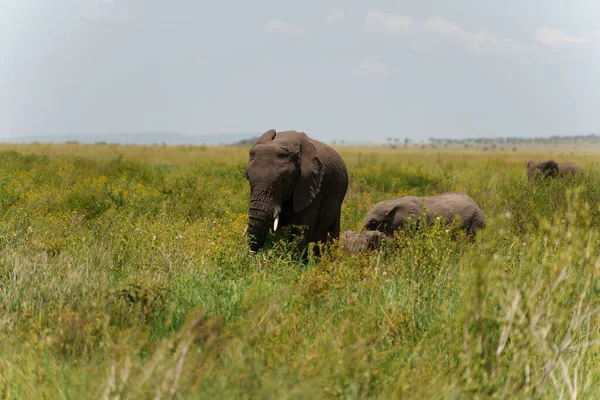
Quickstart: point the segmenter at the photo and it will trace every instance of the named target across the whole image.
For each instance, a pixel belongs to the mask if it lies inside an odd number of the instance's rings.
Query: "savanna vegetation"
[[[319,261],[310,257],[307,265],[293,260],[286,242],[271,238],[266,250],[251,255],[243,235],[250,191],[244,174],[248,148],[37,144],[0,145],[0,397],[13,399],[86,398],[514,398],[597,398],[600,394],[600,174],[597,154],[443,151],[424,151],[337,147],[348,167],[350,183],[342,215],[342,230],[359,230],[365,213],[376,202],[405,194],[428,195],[456,189],[468,193],[485,211],[488,227],[471,243],[443,225],[398,235],[392,243],[373,253],[353,255],[334,244]],[[551,157],[584,164],[586,175],[535,183],[527,182],[525,164],[531,158],[540,161]]]

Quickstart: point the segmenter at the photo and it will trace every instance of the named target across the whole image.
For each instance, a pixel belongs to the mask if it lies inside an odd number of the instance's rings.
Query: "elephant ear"
[[[553,160],[549,160],[543,163],[543,171],[551,175],[556,174],[558,174],[559,170],[559,167],[557,163]]]
[[[396,220],[396,215],[400,210],[400,206],[395,206],[386,214],[385,219],[385,223],[392,226],[396,226],[400,224]]]
[[[323,176],[323,166],[316,153],[316,148],[306,135],[302,132],[300,139],[299,159],[300,177],[293,194],[293,204],[295,212],[300,212],[310,205],[319,192]]]
[[[546,168],[550,168],[555,169],[553,168],[558,168],[558,165],[554,160],[550,159],[552,160],[548,160],[545,164]]]
[[[422,207],[416,204],[408,203],[404,203],[402,204],[396,205],[390,210],[386,216],[386,223],[390,225],[395,227],[402,226],[407,218],[412,217],[414,223],[418,223],[422,209]]]
[[[276,130],[274,129],[270,129],[261,135],[259,139],[256,141],[255,145],[269,142],[273,141],[276,135]]]
[[[549,160],[544,163],[544,166],[542,170],[543,170],[545,175],[552,176],[556,176],[560,173],[560,169],[557,162],[553,160]]]

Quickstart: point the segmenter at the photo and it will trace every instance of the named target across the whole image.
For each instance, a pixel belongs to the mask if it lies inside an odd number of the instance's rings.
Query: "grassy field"
[[[299,264],[290,257],[283,242],[271,240],[267,249],[252,256],[243,236],[250,190],[244,174],[248,148],[37,144],[0,146],[0,397],[13,399],[220,398],[594,398],[600,397],[600,175],[600,154],[549,149],[541,153],[516,151],[405,150],[337,147],[348,166],[350,184],[342,215],[342,230],[359,230],[366,211],[377,201],[407,194],[426,195],[460,189],[475,199],[486,214],[488,227],[470,244],[439,225],[421,232],[397,235],[395,243],[371,254],[351,255],[335,244],[321,259]],[[549,158],[581,162],[587,175],[543,183],[527,183],[525,165],[530,158],[540,161]]]

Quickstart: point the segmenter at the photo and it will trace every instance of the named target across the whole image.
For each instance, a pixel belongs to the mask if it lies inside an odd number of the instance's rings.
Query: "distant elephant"
[[[577,173],[583,173],[583,168],[578,164],[571,162],[566,162],[558,163],[553,160],[548,160],[540,163],[536,163],[532,160],[528,160],[527,167],[528,179],[533,179],[540,174],[546,177],[552,178],[557,176],[574,175]]]
[[[406,226],[406,221],[411,215],[416,224],[424,210],[427,224],[431,225],[437,217],[441,217],[452,223],[455,217],[460,218],[460,228],[465,230],[468,236],[473,236],[477,230],[486,226],[484,213],[473,199],[465,193],[457,192],[449,192],[437,195],[422,197],[406,196],[377,203],[367,214],[363,223],[364,230],[376,230],[384,233],[389,236],[393,235],[395,230]]]
[[[344,240],[341,244],[353,253],[360,253],[366,250],[373,250],[378,248],[386,241],[387,237],[384,233],[377,231],[365,231],[357,233],[350,230],[343,233]]]
[[[290,131],[277,132],[273,129],[264,133],[250,150],[246,173],[251,189],[247,230],[250,249],[255,252],[264,246],[268,233],[271,228],[275,231],[280,227],[291,225],[293,233],[301,236],[297,248],[302,253],[310,242],[327,243],[331,238],[339,239],[341,207],[348,187],[348,177],[345,163],[336,151],[324,143],[311,139],[304,132]]]

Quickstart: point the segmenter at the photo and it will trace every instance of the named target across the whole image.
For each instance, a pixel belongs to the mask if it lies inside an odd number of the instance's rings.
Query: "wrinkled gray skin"
[[[551,178],[553,177],[569,175],[574,175],[577,173],[583,173],[583,168],[578,164],[571,162],[558,163],[553,160],[548,160],[540,163],[536,163],[532,160],[529,160],[527,165],[528,177],[530,180],[540,175]]]
[[[373,250],[379,248],[385,241],[387,237],[384,233],[377,231],[365,231],[357,233],[349,230],[344,232],[342,245],[353,253],[360,253],[369,250]]]
[[[309,242],[326,243],[332,238],[339,239],[341,207],[348,187],[347,169],[344,162],[337,152],[325,144],[309,138],[304,132],[269,130],[262,135],[250,150],[246,173],[251,190],[247,231],[250,249],[255,252],[264,246],[268,232],[275,228],[274,223],[279,216],[278,229],[287,225],[293,225],[292,233],[301,237],[296,249],[303,253]]]
[[[422,212],[426,211],[425,218],[428,225],[432,224],[437,216],[445,218],[446,222],[451,221],[456,217],[460,218],[460,228],[465,230],[469,236],[473,236],[477,230],[486,226],[485,217],[481,209],[469,195],[459,192],[448,192],[442,194],[424,197],[406,196],[377,203],[367,214],[363,223],[363,228],[370,231],[377,230],[391,236],[395,230],[404,228],[408,218],[412,216],[413,221],[417,222]]]

